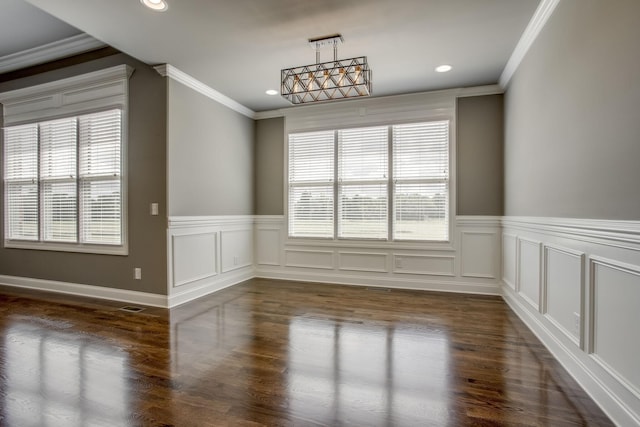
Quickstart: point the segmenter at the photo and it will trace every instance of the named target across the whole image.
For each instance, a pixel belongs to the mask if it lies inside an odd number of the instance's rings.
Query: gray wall
[[[284,203],[283,197],[284,175],[284,143],[285,139],[284,118],[280,117],[269,119],[257,120],[255,126],[256,131],[255,160],[255,206],[257,215],[283,215]]]
[[[0,84],[0,92],[56,80],[121,64],[128,64],[136,69],[130,80],[129,92],[128,175],[128,220],[129,256],[118,256],[0,248],[0,275],[19,276],[109,287],[161,294],[166,294],[166,177],[165,173],[166,157],[165,139],[166,91],[164,79],[148,66],[123,54],[118,54],[96,60]],[[160,216],[149,216],[149,205],[152,201],[160,204]],[[142,267],[142,280],[133,280],[133,267]],[[0,209],[1,216],[5,209]]]
[[[640,182],[640,47],[640,2],[636,0],[562,0],[521,64],[507,89],[505,100],[505,215],[511,215],[640,220],[640,200],[638,189]]]
[[[501,216],[503,212],[503,95],[492,95],[490,96],[466,97],[457,99],[457,215],[494,215]]]
[[[168,109],[167,122],[168,167],[169,215],[175,216],[220,215],[250,215],[254,213],[254,124],[252,119],[238,113],[171,79],[167,79],[168,91],[167,105]]]
[[[457,108],[457,160],[457,215],[503,215],[503,99],[502,95],[459,98]],[[283,118],[275,118],[256,121],[256,215],[282,215],[284,207],[284,161],[285,127]]]

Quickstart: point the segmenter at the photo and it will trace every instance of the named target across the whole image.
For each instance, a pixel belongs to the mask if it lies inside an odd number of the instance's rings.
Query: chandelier
[[[281,95],[293,104],[298,104],[371,95],[371,71],[368,65],[366,56],[337,60],[337,46],[344,41],[339,33],[331,36],[309,39],[309,45],[316,50],[316,64],[302,66],[281,70]],[[334,57],[333,61],[320,63],[320,49],[328,46],[333,46]]]

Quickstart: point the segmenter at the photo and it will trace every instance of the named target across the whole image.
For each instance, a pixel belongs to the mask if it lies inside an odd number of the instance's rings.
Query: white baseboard
[[[101,299],[120,301],[128,303],[167,308],[167,297],[163,295],[97,286],[56,281],[13,276],[0,275],[0,284],[13,287],[52,292]]]
[[[297,271],[291,268],[276,268],[259,268],[256,272],[255,277],[273,279],[309,282],[360,286],[394,288],[398,289],[432,291],[476,294],[487,295],[500,295],[500,287],[496,284],[479,283],[454,281],[443,281],[396,277],[388,278],[359,275],[347,275],[330,272],[321,272]]]
[[[194,287],[189,288],[181,292],[175,292],[171,294],[168,299],[168,308],[172,308],[196,299],[235,285],[255,277],[253,266],[249,266],[226,273],[220,276],[216,276],[211,280]]]

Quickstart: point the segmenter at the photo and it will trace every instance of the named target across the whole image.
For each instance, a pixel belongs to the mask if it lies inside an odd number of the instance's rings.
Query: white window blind
[[[393,137],[393,169],[394,187],[393,238],[397,240],[429,240],[444,241],[448,240],[449,172],[449,121],[444,121],[397,125],[392,127]]]
[[[295,237],[308,237],[421,241],[449,241],[449,120],[440,121],[303,133],[289,134],[289,235]]]
[[[338,236],[342,238],[362,238],[387,239],[388,233],[388,127],[372,127],[338,131]]]
[[[334,231],[334,132],[330,131],[295,134],[289,134],[289,152],[288,177],[289,235],[297,237],[310,237],[329,238],[333,237]]]
[[[6,212],[7,222],[6,239],[42,242],[118,245],[122,245],[122,182],[121,178],[122,112],[119,108],[106,111],[33,124],[5,127],[5,182],[7,194]]]
[[[38,126],[34,124],[5,128],[4,137],[4,168],[6,197],[5,222],[5,233],[8,238],[33,241],[38,240]]]
[[[104,112],[79,117],[79,132],[80,192],[82,216],[81,233],[83,242],[99,244],[121,244],[121,220],[122,216],[121,187],[121,111],[116,109]]]
[[[77,121],[75,117],[40,123],[40,183],[42,214],[42,241],[77,242],[77,165],[76,154],[77,132]]]

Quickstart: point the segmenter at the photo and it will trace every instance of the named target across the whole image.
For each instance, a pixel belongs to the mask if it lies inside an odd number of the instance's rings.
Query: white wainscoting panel
[[[497,279],[500,263],[500,241],[499,232],[497,230],[488,232],[482,231],[461,231],[461,275],[464,277],[469,277]]]
[[[557,359],[618,426],[640,426],[640,334],[637,329],[640,324],[640,221],[618,221],[556,218],[502,217],[503,237],[503,298],[547,347]],[[541,295],[539,311],[535,303],[537,295]],[[517,277],[515,290],[510,282]],[[544,256],[541,264],[540,247]]]
[[[334,252],[326,250],[298,249],[285,249],[285,266],[290,267],[314,268],[321,269],[334,269]]]
[[[218,232],[208,232],[197,234],[181,234],[172,236],[173,286],[178,287],[198,280],[207,278],[218,274],[217,264]]]
[[[266,265],[279,266],[281,263],[281,232],[280,228],[267,228],[258,226],[255,233],[256,239],[255,243],[256,247],[256,263],[259,265]]]
[[[388,255],[384,253],[372,253],[356,252],[338,251],[339,266],[339,270],[356,271],[388,272]]]
[[[621,380],[636,394],[640,396],[640,266],[625,265],[614,261],[596,258],[592,258],[591,263],[591,284],[593,316],[592,343],[591,349],[596,360],[600,363],[615,376]]]
[[[455,256],[427,255],[417,255],[402,253],[396,253],[393,257],[393,271],[396,273],[441,276],[455,276]]]
[[[523,296],[527,302],[531,304],[536,310],[539,308],[540,295],[541,289],[540,290],[541,251],[541,243],[521,238],[518,238],[518,260],[516,288],[519,294]]]
[[[351,240],[293,239],[287,237],[285,216],[257,216],[256,221],[256,275],[260,277],[369,286],[487,294],[498,294],[500,289],[500,217],[465,216],[454,219],[451,242],[391,242],[363,240]],[[465,276],[461,273],[463,265]]]
[[[227,272],[244,267],[252,266],[253,262],[253,228],[243,229],[221,230],[221,258],[222,272]]]
[[[544,245],[544,270],[542,311],[553,324],[563,333],[578,345],[580,345],[581,329],[581,321],[584,316],[582,312],[582,290],[584,286],[584,253],[550,245]]]
[[[170,217],[168,231],[168,292],[167,297],[169,306],[173,307],[248,279],[254,276],[253,255],[254,216],[200,216],[198,217]]]

